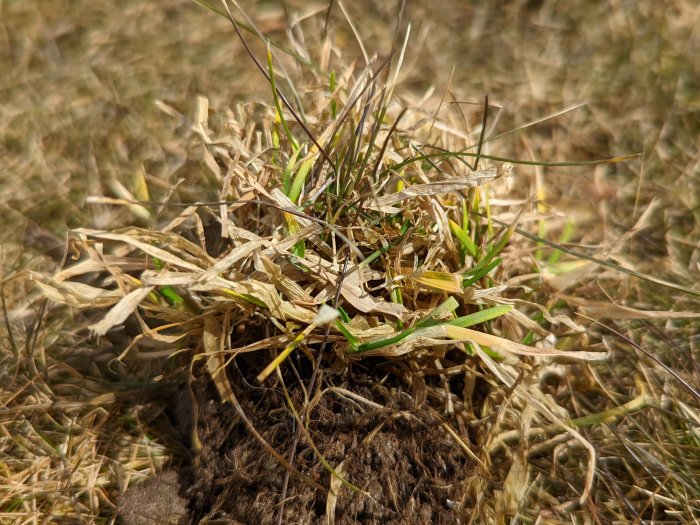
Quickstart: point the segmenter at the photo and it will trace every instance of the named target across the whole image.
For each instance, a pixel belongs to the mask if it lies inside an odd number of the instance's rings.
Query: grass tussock
[[[190,519],[250,519],[231,499],[245,500],[245,487],[265,486],[252,513],[265,522],[324,519],[342,524],[357,519],[505,522],[693,521],[700,511],[697,366],[692,343],[697,336],[697,288],[688,277],[694,270],[669,263],[656,273],[639,256],[637,241],[655,225],[662,204],[636,193],[634,221],[624,233],[611,239],[585,206],[564,215],[557,206],[571,195],[545,181],[546,169],[592,170],[597,174],[594,192],[606,221],[616,221],[601,174],[635,162],[634,156],[604,149],[584,158],[549,140],[536,156],[530,134],[578,112],[578,104],[502,127],[511,116],[487,99],[466,105],[454,96],[454,87],[419,97],[411,79],[421,75],[421,63],[412,60],[410,27],[398,21],[384,56],[372,56],[351,12],[341,5],[291,20],[285,40],[268,41],[246,13],[198,1],[228,23],[250,59],[248,74],[264,81],[266,95],[232,104],[213,104],[206,95],[190,96],[190,112],[164,99],[155,100],[161,120],[179,128],[178,165],[166,182],[139,169],[122,180],[113,177],[85,203],[124,225],[112,228],[86,220],[71,232],[63,264],[53,275],[32,270],[10,275],[3,293],[9,335],[3,366],[3,518],[18,523],[30,514],[88,521],[114,517],[119,492],[170,465],[191,464]],[[670,233],[668,261],[687,253],[687,245]],[[356,38],[357,60],[348,60],[336,41]],[[32,280],[32,308],[12,298]],[[192,412],[184,423],[172,399],[185,396]],[[385,460],[398,448],[411,466]],[[662,162],[669,150],[660,142],[654,162]],[[361,471],[364,456],[375,469]],[[353,442],[341,442],[349,427]]]

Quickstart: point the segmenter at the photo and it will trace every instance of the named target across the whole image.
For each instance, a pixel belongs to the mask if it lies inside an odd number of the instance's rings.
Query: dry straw
[[[410,31],[398,26],[392,51],[383,59],[370,56],[358,35],[366,63],[343,62],[330,38],[304,41],[297,25],[284,48],[266,42],[264,58],[248,42],[261,34],[243,12],[199,2],[227,18],[272,90],[268,102],[241,104],[232,108],[212,108],[204,95],[197,98],[191,120],[163,101],[158,101],[163,113],[189,124],[193,155],[198,162],[202,198],[180,190],[181,180],[157,198],[143,175],[136,175],[132,188],[113,186],[115,197],[90,196],[88,204],[127,207],[138,225],[112,229],[77,228],[70,237],[76,260],[51,277],[31,275],[46,298],[86,313],[92,341],[117,340],[118,352],[109,366],[186,356],[188,374],[207,373],[222,403],[231,403],[252,437],[289,472],[325,495],[327,519],[333,523],[341,490],[352,490],[374,499],[356,480],[347,478],[347,464],[327,461],[306,424],[314,405],[330,392],[367,409],[390,410],[392,419],[415,418],[415,414],[390,409],[355,392],[351,379],[340,388],[320,381],[324,368],[342,374],[363,361],[390,363],[386,369],[411,393],[415,407],[427,406],[435,413],[456,451],[475,465],[476,474],[463,484],[460,504],[497,521],[517,515],[534,486],[530,463],[533,454],[583,454],[578,470],[581,483],[553,502],[554,511],[565,513],[585,505],[593,493],[598,452],[580,430],[643,409],[652,403],[646,393],[613,409],[577,418],[543,387],[545,377],[577,373],[596,378],[588,364],[608,359],[607,348],[588,344],[588,329],[572,313],[574,307],[594,317],[653,317],[655,313],[566,297],[564,291],[581,275],[606,277],[605,271],[631,271],[606,259],[589,256],[547,279],[572,309],[544,306],[531,299],[522,262],[533,260],[528,248],[512,240],[541,216],[526,201],[496,209],[491,200],[503,197],[506,178],[517,177],[516,160],[490,156],[487,129],[488,99],[477,122],[431,99],[414,103],[400,92],[401,68]],[[244,411],[230,370],[244,362],[256,370],[245,380],[282,389],[287,403],[287,415],[299,428],[288,456],[273,447]],[[54,443],[30,428],[15,440],[13,455],[38,454],[37,447],[62,457],[80,455],[80,439],[92,430],[80,427],[65,444]],[[154,444],[133,442],[117,455],[131,470],[146,473],[161,468],[162,454],[140,449]],[[326,485],[296,466],[294,451],[300,438],[310,443],[330,477]],[[107,480],[103,470],[83,473],[93,506],[99,506]],[[491,501],[479,496],[505,453],[510,465]],[[475,444],[463,423],[479,424],[477,413],[489,424]],[[57,402],[38,390],[27,402],[27,410]],[[368,447],[385,423],[366,434],[359,447]],[[487,389],[482,397],[470,395],[476,377]],[[41,478],[42,464],[15,475]],[[308,378],[297,372],[299,362],[310,363]],[[51,512],[71,514],[64,500]],[[456,392],[451,381],[458,376],[463,391]],[[691,312],[676,312],[676,318],[695,318]],[[303,390],[303,403],[288,392]],[[343,5],[338,2],[351,27],[358,33]],[[97,395],[95,407],[110,402]],[[601,160],[610,164],[630,157]],[[171,380],[166,369],[159,381]],[[54,490],[37,482],[37,490]],[[93,417],[105,417],[102,408]]]

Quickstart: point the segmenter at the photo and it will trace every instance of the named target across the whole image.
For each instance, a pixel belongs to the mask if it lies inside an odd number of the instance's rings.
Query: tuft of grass
[[[515,383],[515,370],[533,370],[533,364],[550,357],[585,362],[606,359],[606,352],[554,348],[554,334],[516,311],[502,279],[505,253],[522,211],[504,229],[495,228],[488,192],[490,186],[511,175],[512,165],[488,166],[491,156],[481,151],[485,134],[472,146],[435,115],[430,124],[447,130],[425,142],[423,108],[403,106],[394,96],[399,64],[389,59],[376,65],[371,59],[360,73],[344,72],[330,95],[310,98],[297,87],[292,90],[317,104],[295,109],[277,84],[273,53],[268,43],[265,69],[256,57],[232,13],[226,11],[233,28],[272,89],[273,107],[262,106],[253,118],[247,112],[229,113],[225,127],[212,117],[211,105],[200,96],[193,130],[205,150],[212,189],[201,191],[220,195],[216,203],[183,202],[176,191],[162,205],[171,210],[149,229],[133,226],[112,231],[77,228],[73,242],[88,260],[39,282],[43,292],[54,300],[80,309],[96,306],[90,296],[101,296],[100,307],[110,307],[103,319],[90,325],[93,333],[104,336],[135,314],[144,330],[118,357],[123,361],[132,352],[144,353],[153,342],[178,341],[196,351],[192,358],[204,360],[222,401],[232,404],[256,440],[291,473],[315,487],[319,486],[294,465],[294,445],[286,459],[269,444],[243,411],[226,369],[247,359],[258,363],[255,353],[269,354],[267,365],[255,375],[258,382],[281,381],[292,365],[288,361],[295,349],[312,362],[313,376],[339,359],[345,368],[370,357],[406,362],[415,373],[443,362],[464,368],[467,374],[485,374],[512,394],[515,405],[529,404],[537,415],[583,443],[584,439],[536,384]],[[200,215],[215,217],[222,247],[215,251],[201,232]],[[258,319],[258,332],[249,334],[247,344],[238,343],[229,336],[233,328],[251,317]],[[447,421],[457,449],[465,450],[485,469],[490,460],[487,447],[473,453]],[[591,494],[596,455],[592,451],[580,500]],[[101,274],[107,288],[89,287],[75,279],[88,272]],[[530,327],[537,335],[538,347],[517,343],[517,334]],[[331,73],[317,66],[303,69],[320,87]],[[347,487],[354,487],[315,449],[325,467]],[[134,205],[138,202],[91,197],[90,203]],[[306,406],[290,408],[301,424]],[[311,398],[317,385],[312,377],[306,389]],[[567,325],[582,330],[574,321],[558,313]],[[307,148],[297,136],[305,135],[314,145]],[[185,299],[197,308],[182,310]],[[134,265],[140,267],[136,278],[130,274]]]

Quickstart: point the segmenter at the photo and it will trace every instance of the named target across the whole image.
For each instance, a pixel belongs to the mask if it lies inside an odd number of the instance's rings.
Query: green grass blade
[[[454,297],[449,297],[447,300],[433,310],[424,318],[417,322],[415,326],[406,329],[391,337],[358,345],[356,352],[360,353],[374,350],[399,343],[404,339],[418,330],[424,328],[431,326],[435,324],[435,319],[455,310],[460,305]]]
[[[267,50],[267,61],[269,73],[270,83],[272,90],[274,103],[277,111],[277,115],[289,141],[295,151],[299,149],[299,145],[293,135],[283,115],[281,103],[276,85],[274,70],[272,59],[272,54],[270,46],[268,41]]]
[[[288,196],[296,205],[299,199],[307,177],[315,161],[316,156],[314,156],[302,163],[294,178],[290,188]]]
[[[513,309],[513,305],[499,305],[458,318],[448,322],[445,324],[465,328],[492,320],[501,316],[509,312]]]
[[[336,326],[341,333],[346,339],[352,348],[353,352],[357,351],[360,342],[346,327],[344,323],[340,318],[336,322]]]
[[[488,274],[504,260],[500,256],[492,261],[487,265],[478,269],[478,271],[472,275],[474,268],[465,274],[465,279],[463,283],[463,288],[467,288]]]
[[[336,86],[336,75],[334,70],[332,70],[329,75],[329,87],[331,95],[335,92]],[[337,103],[335,99],[331,99],[330,106],[332,119],[335,120],[337,116]]]
[[[542,243],[550,247],[574,257],[592,262],[599,265],[618,271],[656,285],[681,292],[691,296],[700,297],[700,291],[675,283],[651,276],[622,266],[610,260],[605,260],[597,258],[577,250],[571,249],[559,244],[540,237],[524,230],[517,227],[513,231],[533,241]],[[505,226],[507,223],[498,220],[494,218],[494,222]]]
[[[292,174],[293,174],[295,165],[296,165],[298,156],[302,148],[300,148],[293,151],[285,168],[283,172],[283,176],[282,180],[283,184],[283,190],[285,195],[289,196],[292,184]],[[279,147],[279,143],[278,141],[277,147]]]
[[[396,344],[415,332],[415,328],[409,328],[393,336],[388,338],[361,344],[358,347],[356,353],[362,353]]]
[[[563,244],[569,242],[573,235],[575,228],[575,222],[571,220],[567,220],[561,235],[559,242]],[[564,253],[556,249],[553,253],[551,253],[547,261],[548,265],[555,265],[559,260]]]
[[[343,306],[337,306],[336,310],[337,309],[339,313],[341,319],[343,323],[348,323],[350,322],[350,318],[348,314],[342,307]]]
[[[433,310],[425,317],[417,322],[414,327],[417,329],[424,328],[435,324],[435,319],[442,317],[448,313],[452,312],[459,307],[459,303],[454,297],[450,296],[449,298]]]
[[[472,257],[476,257],[477,253],[477,248],[475,244],[469,236],[467,232],[456,223],[450,219],[449,223],[450,229],[453,234],[459,241],[461,245]]]

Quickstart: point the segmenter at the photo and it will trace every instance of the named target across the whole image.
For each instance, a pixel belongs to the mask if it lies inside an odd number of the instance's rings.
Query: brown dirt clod
[[[169,470],[161,473],[156,476],[130,488],[121,495],[118,501],[118,515],[124,525],[184,525],[188,523],[187,512],[187,501],[179,495],[180,483],[176,471]]]
[[[343,476],[350,483],[360,488],[364,493],[341,487],[335,505],[335,523],[339,525],[355,523],[382,524],[455,523],[460,518],[450,502],[461,501],[466,480],[474,473],[471,463],[442,429],[437,414],[426,408],[402,410],[389,400],[383,387],[372,385],[360,388],[354,392],[374,402],[387,403],[384,409],[368,408],[326,393],[314,409],[308,429],[316,448],[335,469],[343,462]],[[194,482],[186,491],[191,500],[192,521],[260,524],[277,523],[284,470],[245,430],[231,406],[212,401],[212,389],[203,385],[204,379],[194,390],[201,403],[199,409],[198,432],[202,448],[194,463]],[[284,407],[284,400],[274,389],[240,389],[239,403],[267,441],[286,457],[295,430]],[[291,476],[283,513],[282,523],[327,524],[326,507],[327,493],[320,493],[295,476]],[[294,466],[306,475],[328,487],[331,477],[306,439],[302,438],[298,446]],[[392,394],[394,400],[408,397],[404,393]]]

